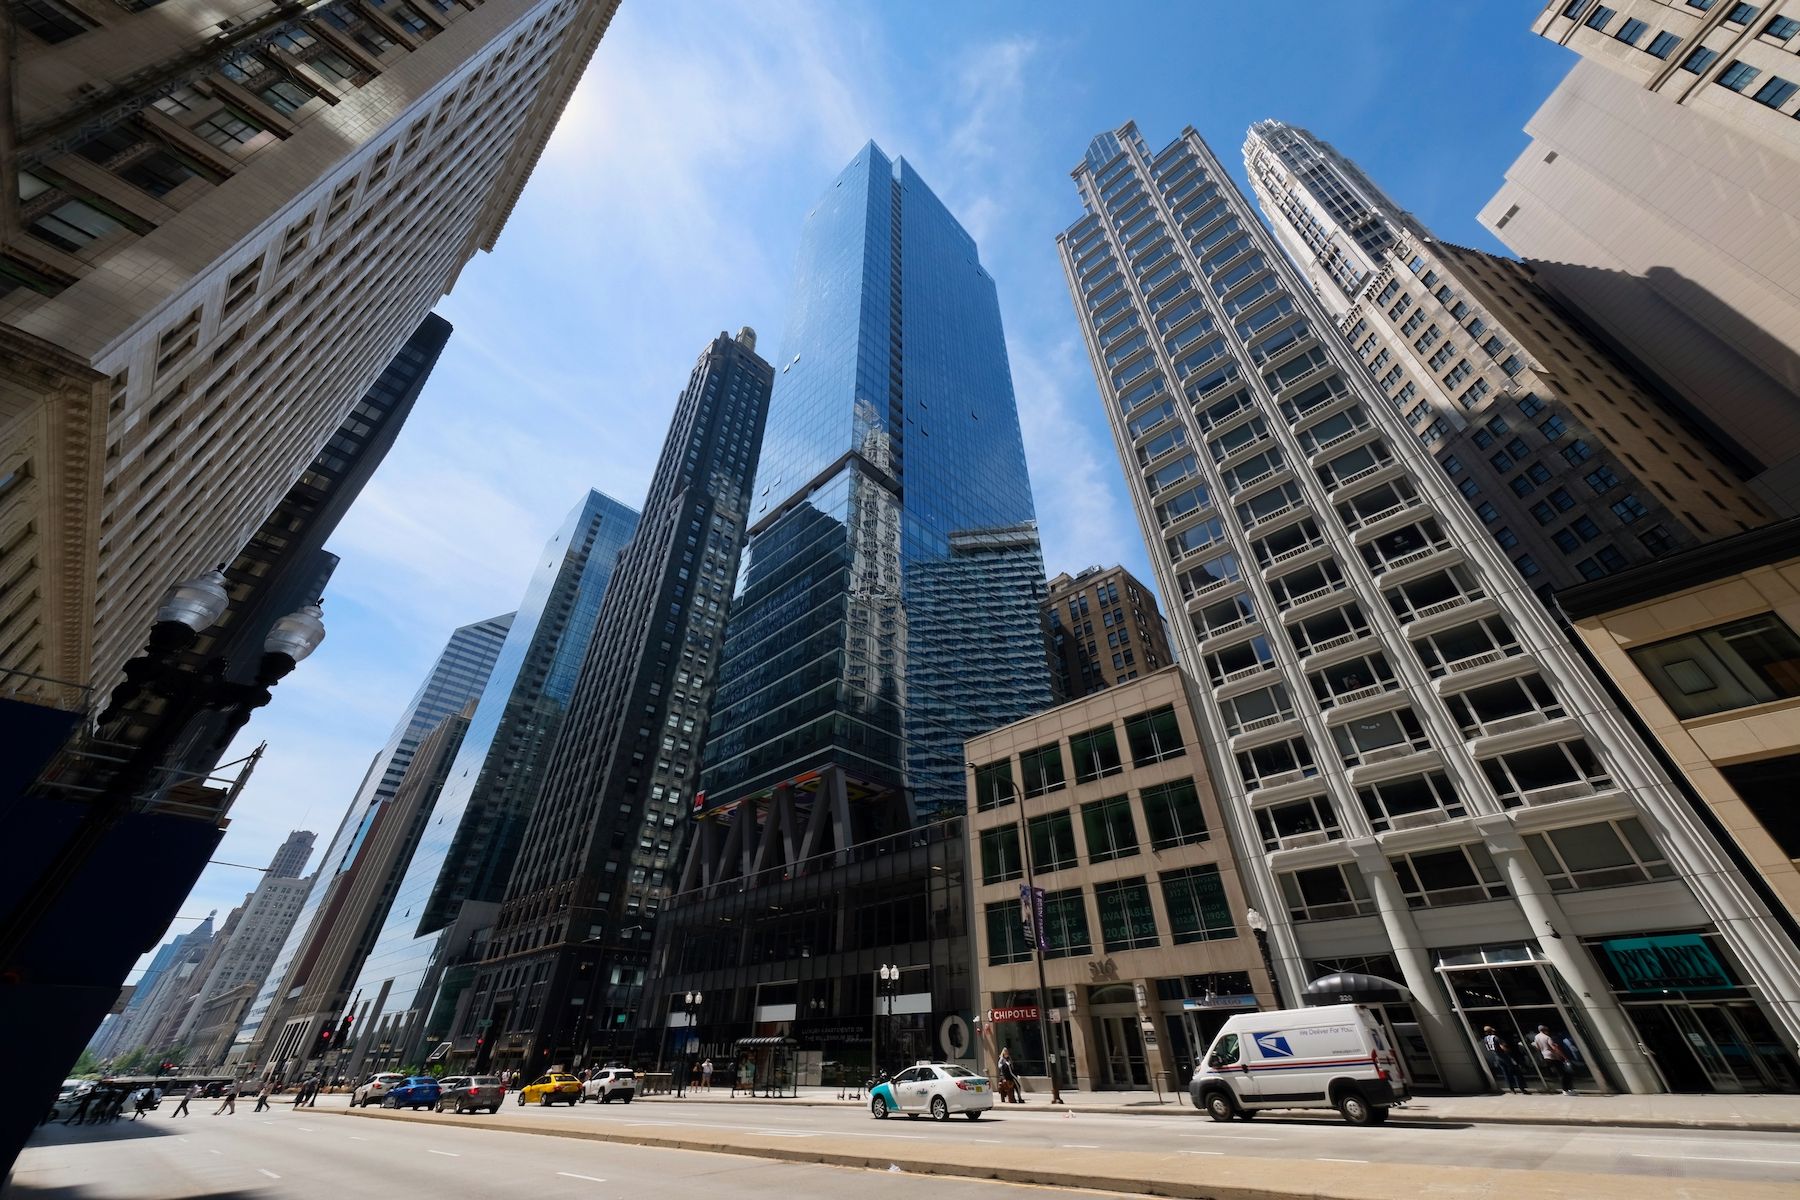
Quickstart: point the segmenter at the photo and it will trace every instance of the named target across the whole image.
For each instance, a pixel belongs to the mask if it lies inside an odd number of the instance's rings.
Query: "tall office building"
[[[1308,131],[1266,119],[1252,126],[1244,150],[1245,167],[1267,220],[1326,308],[1335,309],[1358,295],[1370,277],[1380,270],[1388,251],[1402,238],[1428,236],[1419,222],[1392,200],[1357,164]]]
[[[1197,710],[1220,799],[1289,996],[1344,970],[1386,978],[1406,989],[1379,995],[1416,1079],[1468,1090],[1489,1087],[1473,1037],[1483,1024],[1526,1031],[1541,1023],[1569,1030],[1596,1085],[1640,1092],[1661,1087],[1632,1018],[1659,971],[1690,951],[1720,964],[1713,986],[1756,1041],[1737,1049],[1782,1058],[1796,1028],[1800,960],[1758,898],[1457,493],[1453,482],[1400,419],[1194,129],[1153,154],[1132,124],[1094,138],[1074,176],[1086,214],[1058,238],[1066,272],[1122,459],[1178,426],[1187,444],[1129,474],[1129,487],[1164,594],[1188,597],[1174,638],[1200,683]],[[1148,425],[1136,418],[1167,399],[1175,406]],[[1212,580],[1184,591],[1181,578]]]
[[[296,878],[300,877],[316,842],[316,834],[309,830],[297,830],[290,833],[272,858],[265,872],[270,878]]]
[[[16,49],[9,72],[0,268],[0,422],[8,431],[6,470],[34,483],[0,494],[0,525],[29,536],[28,578],[5,594],[0,664],[110,687],[167,585],[232,556],[249,539],[479,247],[490,250],[618,0],[398,0],[365,7],[345,0],[275,8],[256,2],[96,5],[37,0],[10,10]]]
[[[1671,386],[1682,402],[1757,471],[1754,483],[1770,506],[1786,515],[1800,512],[1800,247],[1793,233],[1800,216],[1800,81],[1800,5],[1791,0],[1760,4],[1658,0],[1553,0],[1534,21],[1533,30],[1583,56],[1525,127],[1532,139],[1480,215],[1482,222],[1600,331]]]
[[[1065,703],[1159,670],[1173,662],[1164,621],[1154,593],[1123,567],[1102,568],[1095,565],[1072,576],[1065,572],[1049,580],[1041,608],[1054,695],[1058,703]]]
[[[200,964],[206,959],[216,939],[214,910],[193,930],[170,940],[163,949],[169,953],[153,979],[139,984],[118,1023],[110,1031],[104,1049],[96,1047],[95,1054],[114,1059],[141,1048],[156,1052],[175,1048],[171,1036],[197,981],[195,977]]]
[[[200,634],[183,658],[194,670],[213,655],[225,657],[228,677],[249,683],[259,665],[265,631],[281,616],[319,600],[339,560],[323,546],[391,449],[452,331],[448,322],[430,313],[407,340],[323,448],[224,570],[225,586],[233,601],[218,623]],[[211,770],[226,747],[217,741],[223,727],[221,719],[214,716],[195,723],[179,766],[204,774]]]
[[[645,1016],[684,1049],[679,995],[702,987],[710,1039],[759,1028],[833,1041],[827,1059],[867,1061],[867,1047],[848,1031],[867,1024],[878,954],[905,971],[896,1012],[924,1036],[902,1043],[927,1050],[936,1018],[973,1011],[962,881],[963,739],[1047,707],[1050,693],[1038,607],[1043,591],[1042,560],[997,297],[973,240],[909,164],[868,143],[825,192],[807,218],[750,513],[747,556],[727,625],[695,831],[680,888],[661,924]]]
[[[639,513],[592,489],[564,518],[541,554],[421,841],[403,866],[404,874],[351,992],[358,1065],[371,1048],[386,1044],[394,1057],[381,1065],[419,1062],[418,1038],[445,1030],[425,1022],[434,1003],[446,957],[476,929],[491,926],[543,782],[548,756],[567,717],[578,674],[614,579],[621,552],[639,527]]]
[[[326,1068],[334,1077],[345,1069],[341,1046],[332,1043],[351,995],[349,989],[392,903],[401,871],[423,836],[467,730],[474,704],[472,700],[458,713],[446,717],[427,733],[393,797],[376,811],[347,868],[341,872],[293,969],[287,973],[277,1004],[263,1020],[267,1035],[253,1047],[254,1063],[236,1062],[239,1069],[260,1067],[263,1074],[292,1077],[328,1049],[339,1052]]]
[[[191,1036],[204,1010],[220,994],[250,984],[260,987],[300,912],[311,885],[311,879],[279,874],[273,864],[259,884],[227,918],[214,950],[195,977],[195,985],[174,1036],[175,1043],[192,1046]],[[306,832],[304,844],[310,850],[312,835]]]
[[[87,1047],[98,1058],[104,1060],[116,1057],[135,1047],[142,1039],[139,1020],[167,971],[182,954],[185,947],[204,931],[210,941],[214,913],[209,913],[207,919],[194,930],[171,937],[159,947],[135,985],[126,985],[129,997],[116,1014],[100,1025]],[[134,1028],[140,1031],[136,1041],[131,1040]]]
[[[333,930],[332,912],[341,901],[334,898],[350,885],[360,846],[386,803],[393,798],[423,739],[435,727],[479,696],[494,666],[513,619],[510,613],[456,629],[383,747],[375,756],[315,872],[313,885],[295,923],[234,1040],[233,1056],[240,1062],[247,1060],[267,1032],[264,1021],[279,1013],[287,994],[306,981],[312,945],[328,936],[356,937],[350,932]]]
[[[1541,288],[1530,266],[1435,240],[1417,219],[1399,209],[1353,163],[1308,131],[1265,120],[1252,127],[1243,149],[1246,169],[1259,205],[1291,260],[1315,281],[1335,260],[1336,248],[1355,237],[1372,246],[1351,289],[1315,289],[1388,403],[1439,463],[1519,573],[1541,595],[1767,521],[1768,512],[1705,434]],[[1254,292],[1234,298],[1233,307],[1244,311],[1262,297]],[[1320,435],[1352,434],[1347,416]],[[1149,441],[1139,456],[1164,451],[1166,438]],[[1421,592],[1411,599],[1424,606],[1436,598]]]
[[[701,353],[680,396],[647,495],[638,535],[624,552],[542,782],[542,790],[469,1002],[456,1011],[454,1055],[487,1070],[495,1058],[530,1069],[587,1056],[594,1041],[631,1035],[651,932],[677,871],[687,816],[698,785],[699,756],[750,499],[750,484],[767,414],[773,368],[755,353],[755,333],[746,327],[734,339],[721,331]]]

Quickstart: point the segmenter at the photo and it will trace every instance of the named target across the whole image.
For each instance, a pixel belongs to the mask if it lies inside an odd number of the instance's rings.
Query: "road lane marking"
[[[368,1139],[355,1135],[351,1135],[351,1140],[365,1141]]]
[[[1767,1159],[1745,1158],[1733,1156],[1711,1156],[1684,1154],[1652,1154],[1632,1153],[1628,1157],[1666,1159],[1690,1159],[1704,1161],[1733,1162],[1795,1166],[1800,1165],[1800,1160],[1790,1159]]]
[[[1061,1144],[1061,1148],[1071,1148],[1094,1149],[1101,1148],[1097,1145],[1093,1144],[1066,1144]]]
[[[316,1131],[315,1127],[310,1127],[300,1126],[302,1127],[297,1127],[303,1131],[311,1132]]]
[[[560,1176],[578,1179],[591,1182],[602,1183],[607,1181],[605,1179],[586,1175],[560,1171],[555,1174]]]
[[[209,1153],[222,1156],[222,1151],[215,1149],[209,1149]]]
[[[1317,1161],[1368,1165],[1369,1160],[1342,1158],[1321,1157],[1314,1160]]]
[[[1188,1136],[1234,1140],[1276,1141],[1280,1139],[1272,1136],[1252,1135],[1204,1134],[1185,1134],[1181,1136]]]
[[[449,1152],[433,1149],[429,1149],[428,1152],[436,1155],[452,1157],[460,1157],[460,1153]]]
[[[1179,1154],[1188,1155],[1195,1155],[1216,1156],[1223,1155],[1223,1151],[1197,1150],[1178,1151]]]
[[[263,1168],[256,1169],[262,1174],[272,1179],[280,1180],[281,1176],[273,1172]]]

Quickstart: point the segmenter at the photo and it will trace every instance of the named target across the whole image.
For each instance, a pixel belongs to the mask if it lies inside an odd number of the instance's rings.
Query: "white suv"
[[[352,1095],[351,1105],[366,1107],[372,1105],[380,1105],[390,1089],[405,1082],[406,1076],[394,1073],[378,1073],[370,1077],[368,1081],[356,1088]]]
[[[581,1098],[583,1103],[593,1099],[605,1103],[618,1099],[629,1104],[634,1097],[636,1089],[636,1074],[631,1068],[603,1068],[596,1071],[583,1086]]]

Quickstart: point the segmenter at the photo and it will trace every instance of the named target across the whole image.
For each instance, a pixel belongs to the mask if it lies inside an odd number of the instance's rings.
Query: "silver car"
[[[505,1084],[496,1076],[459,1076],[443,1078],[440,1082],[440,1098],[437,1104],[437,1112],[452,1111],[458,1113],[483,1110],[496,1114],[506,1091]]]

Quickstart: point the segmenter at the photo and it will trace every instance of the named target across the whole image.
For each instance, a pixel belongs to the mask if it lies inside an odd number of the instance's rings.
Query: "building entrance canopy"
[[[1403,985],[1380,976],[1350,972],[1341,972],[1317,978],[1306,986],[1303,997],[1307,1007],[1346,1003],[1374,1004],[1405,1003],[1410,993]]]

